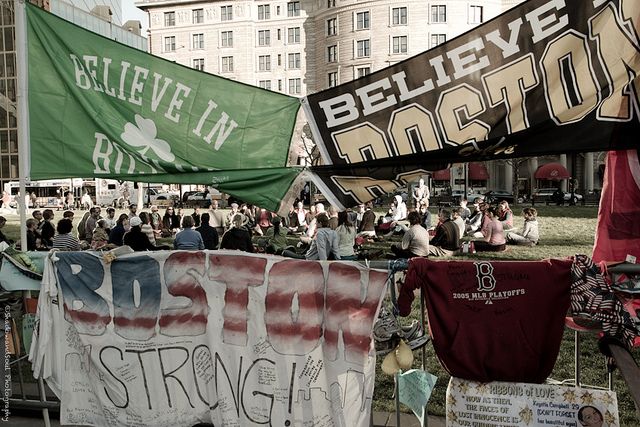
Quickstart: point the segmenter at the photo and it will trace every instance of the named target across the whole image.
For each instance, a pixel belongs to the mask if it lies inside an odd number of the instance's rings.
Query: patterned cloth
[[[629,350],[633,347],[634,341],[637,335],[637,331],[630,315],[625,309],[622,303],[614,293],[598,265],[585,255],[576,255],[571,270],[572,279],[570,315],[574,317],[585,317],[600,324],[605,336],[613,337],[619,341]],[[613,359],[608,358],[609,369],[614,369],[615,363]]]

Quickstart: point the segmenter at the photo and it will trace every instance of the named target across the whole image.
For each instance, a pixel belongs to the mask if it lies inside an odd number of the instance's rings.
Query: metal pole
[[[17,108],[17,130],[18,138],[19,176],[19,195],[18,206],[20,218],[20,232],[21,250],[26,251],[27,247],[26,210],[26,181],[30,174],[29,130],[28,91],[28,69],[27,52],[26,21],[24,0],[14,0],[15,18],[16,54],[16,77],[18,90],[16,98]]]
[[[579,333],[576,329],[574,332],[574,347],[575,373],[574,371],[575,379],[575,386],[578,387],[580,386],[580,354],[579,350],[580,346],[580,337]]]

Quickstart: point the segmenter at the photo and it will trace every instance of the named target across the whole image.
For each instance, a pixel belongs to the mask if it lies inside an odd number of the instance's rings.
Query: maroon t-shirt
[[[564,321],[570,302],[572,259],[557,259],[538,261],[432,261],[422,258],[414,258],[410,260],[406,279],[400,293],[399,301],[400,315],[407,315],[410,311],[414,290],[422,287],[425,293],[429,325],[436,353],[445,369],[453,376],[481,382],[498,381],[542,383],[552,371],[558,354],[564,328]]]

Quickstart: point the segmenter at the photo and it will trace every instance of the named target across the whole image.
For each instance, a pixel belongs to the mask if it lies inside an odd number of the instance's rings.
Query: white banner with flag
[[[39,303],[39,325],[30,354],[36,376],[44,377],[61,399],[61,424],[105,426],[189,426],[204,421],[219,426],[366,426],[369,422],[374,383],[375,357],[371,332],[385,290],[386,272],[368,269],[356,263],[303,261],[226,251],[172,252],[128,254],[108,264],[95,252],[59,252],[47,263]]]

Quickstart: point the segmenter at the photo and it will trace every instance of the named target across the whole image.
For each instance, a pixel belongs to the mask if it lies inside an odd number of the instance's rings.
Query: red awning
[[[486,166],[482,163],[478,162],[473,162],[468,164],[468,176],[470,180],[489,180],[489,175]]]
[[[435,180],[450,180],[451,172],[449,168],[447,169],[439,170],[432,173],[432,179]]]
[[[562,164],[558,163],[549,163],[539,167],[536,171],[534,175],[534,179],[549,180],[560,180],[567,179],[571,176],[567,170]]]

